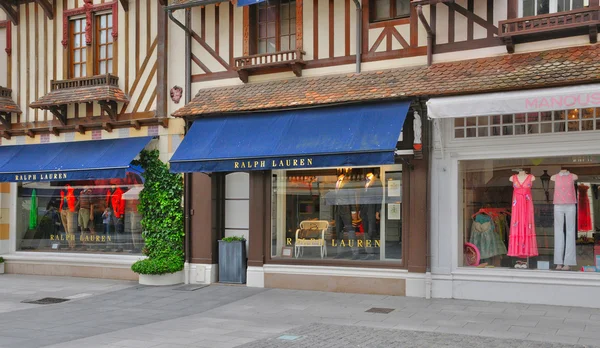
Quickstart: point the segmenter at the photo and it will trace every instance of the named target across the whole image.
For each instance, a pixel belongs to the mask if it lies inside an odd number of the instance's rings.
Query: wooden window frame
[[[260,24],[259,19],[259,9],[261,4],[270,2],[267,0],[263,2],[252,6],[251,5],[250,12],[250,55],[259,54],[259,43],[260,37],[259,28]],[[268,52],[271,53],[282,52],[281,45],[281,0],[271,0],[271,2],[276,2],[275,6],[276,10],[275,27],[275,46],[276,44],[275,52]],[[292,25],[295,29],[294,33],[295,39],[295,47],[289,47],[288,50],[295,50],[297,47],[297,36],[299,30],[296,15],[296,9],[298,5],[297,0],[289,0],[288,4],[294,2],[293,11],[290,11],[290,15],[293,14],[294,18],[289,18],[291,29]],[[289,41],[290,34],[285,35]],[[266,51],[260,54],[268,54]],[[266,39],[269,39],[267,35]],[[268,21],[264,23],[269,23]]]
[[[106,74],[104,73],[100,72],[100,65],[101,61],[106,61],[106,68],[108,73],[113,74],[115,66],[115,43],[112,36],[112,30],[114,26],[114,20],[113,15],[110,11],[105,13],[100,13],[94,14],[93,19],[94,30],[93,43],[94,48],[93,57],[93,69],[95,75]],[[110,45],[108,44],[112,45],[112,54],[111,58],[108,58],[108,48],[107,50],[107,54],[105,59],[100,58],[100,51],[103,46]],[[108,27],[108,17],[107,18],[107,28],[101,28],[101,22],[100,17],[103,16],[111,16],[112,26]],[[103,44],[101,42],[100,36],[102,30],[107,31],[107,43]],[[112,61],[112,67],[111,71],[108,71],[108,61]],[[108,34],[109,29],[111,34]]]
[[[398,16],[395,15],[396,11],[396,0],[390,0],[389,11],[389,17],[381,19],[375,19],[376,8],[377,8],[375,0],[369,0],[369,23],[376,23],[396,20],[401,19],[407,19],[411,17],[411,11],[404,15]],[[409,0],[404,1],[408,1],[409,9],[411,5]]]
[[[570,2],[570,9],[565,11],[558,11],[558,0],[549,0],[549,10],[548,14],[552,14],[556,13],[567,12],[573,9],[573,0],[569,0]],[[518,7],[517,11],[518,15],[518,18],[534,16],[541,15],[535,12],[533,15],[528,15],[526,16],[523,14],[524,10],[524,4],[522,0],[518,2]],[[589,7],[591,0],[583,0],[583,8]],[[537,2],[545,0],[535,0],[534,7],[534,11],[537,11]],[[540,14],[543,15],[545,14]]]
[[[70,78],[79,78],[88,76],[89,58],[90,55],[89,48],[86,44],[85,39],[85,33],[86,17],[79,17],[70,19],[68,24],[70,28],[69,45],[68,49],[69,53],[69,66],[68,73]],[[81,60],[76,63],[74,56],[76,50],[83,51],[84,48],[86,52],[86,61]],[[75,70],[75,64],[86,64],[86,70],[80,70],[80,73],[78,77],[76,77]],[[79,46],[75,48],[75,38],[77,35],[81,35],[82,39]],[[75,32],[75,24],[78,20],[83,24],[79,32]]]

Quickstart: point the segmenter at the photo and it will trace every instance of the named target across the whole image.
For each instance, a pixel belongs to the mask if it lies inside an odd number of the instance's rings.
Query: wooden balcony
[[[274,68],[290,68],[296,76],[300,77],[302,74],[302,69],[304,65],[303,56],[305,52],[301,50],[291,50],[289,51],[285,51],[247,56],[236,58],[234,64],[234,69],[237,71],[240,78],[244,83],[247,83],[250,72],[258,70]]]
[[[107,86],[118,87],[119,77],[109,74],[105,75],[98,75],[90,77],[76,78],[72,79],[55,81],[51,81],[51,91],[70,88],[94,87],[101,86]]]
[[[0,98],[12,98],[12,90],[7,88],[3,87],[0,86]]]
[[[545,38],[551,38],[553,33],[559,31],[569,35],[584,33],[589,33],[591,43],[597,42],[598,27],[600,24],[600,6],[595,6],[569,11],[542,15],[525,17],[505,20],[499,22],[499,36],[503,38],[510,53],[514,53],[514,45],[515,41],[527,41],[528,39]]]

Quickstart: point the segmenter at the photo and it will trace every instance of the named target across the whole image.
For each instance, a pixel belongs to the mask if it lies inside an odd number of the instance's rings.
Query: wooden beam
[[[14,25],[19,25],[19,7],[18,5],[15,10],[15,7],[14,9],[12,3],[8,3],[10,2],[5,0],[0,0],[0,7],[4,10],[8,17]]]
[[[107,113],[111,120],[112,121],[117,121],[118,112],[117,111],[117,103],[114,101],[99,101],[99,103],[101,110]]]
[[[85,134],[86,132],[85,128],[81,125],[76,125],[75,128],[75,130],[81,134]]]
[[[445,3],[446,6],[464,16],[469,20],[471,20],[481,26],[487,29],[488,32],[498,33],[498,28],[484,19],[480,17],[474,13],[469,11],[463,7],[457,4],[452,2],[453,3]]]
[[[11,117],[10,113],[2,112],[0,112],[0,121],[2,125],[3,125],[5,129],[10,129],[11,127]]]
[[[159,4],[163,6],[167,5],[166,4],[166,0],[158,0]]]
[[[112,124],[106,122],[102,124],[102,128],[106,131],[109,132],[109,133],[113,131],[113,127]]]
[[[129,0],[120,0],[120,2],[125,12],[127,12],[129,9]]]
[[[60,122],[63,126],[67,124],[67,105],[61,105],[59,106],[50,106],[49,110]]]
[[[56,136],[59,136],[60,134],[60,130],[56,127],[50,127],[49,129],[50,133],[51,133]]]
[[[164,128],[168,128],[169,120],[169,118],[165,117],[160,120],[160,125]]]
[[[34,0],[34,2],[38,4],[43,10],[45,14],[48,19],[53,20],[54,18],[54,13],[53,4],[48,0]]]
[[[135,120],[133,120],[132,122],[131,120],[131,124],[136,130],[140,130],[141,129],[141,125],[139,121]]]
[[[31,138],[35,138],[35,132],[34,134],[33,130],[30,129],[26,131],[26,135],[30,137]]]
[[[8,140],[12,139],[11,138],[11,132],[7,131],[1,131],[1,136]]]

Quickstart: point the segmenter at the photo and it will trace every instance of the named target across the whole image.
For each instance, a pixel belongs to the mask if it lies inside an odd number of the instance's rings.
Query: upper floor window
[[[256,7],[255,19],[256,26],[255,30],[256,34],[255,47],[253,51],[259,54],[293,50],[296,46],[296,2],[291,0],[268,0],[258,4]]]
[[[88,46],[86,40],[86,27],[87,23],[85,18],[79,18],[70,20],[70,53],[69,57],[70,61],[70,67],[69,72],[70,78],[74,78],[85,77],[91,74],[104,74],[113,72],[113,57],[114,49],[112,32],[113,26],[113,19],[111,13],[97,14],[93,18],[92,29],[92,45]],[[92,70],[88,73],[88,67]]]
[[[534,16],[573,10],[589,6],[589,0],[523,0],[519,2],[519,11],[520,17]]]
[[[85,34],[86,21],[85,17],[80,19],[71,20],[71,37],[70,48],[71,69],[70,74],[72,78],[85,77],[86,73],[87,50]]]
[[[96,16],[96,35],[95,74],[101,74],[112,73],[113,59],[112,15],[113,14],[104,14]]]
[[[376,21],[380,21],[401,18],[410,16],[410,0],[372,0],[371,5],[370,14],[370,18],[372,22]]]

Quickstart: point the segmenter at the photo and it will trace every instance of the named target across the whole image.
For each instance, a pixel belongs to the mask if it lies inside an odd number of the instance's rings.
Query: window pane
[[[259,9],[259,13],[258,18],[259,22],[265,22],[267,18],[266,17],[266,8]]]
[[[457,127],[463,127],[464,125],[464,119],[463,117],[459,117],[454,120],[454,126]]]
[[[554,120],[565,120],[566,118],[566,112],[564,111],[554,111]]]
[[[502,123],[505,124],[512,124],[513,122],[513,115],[503,115],[502,118]]]
[[[570,10],[570,1],[572,0],[557,0],[557,11],[559,12],[566,11]]]
[[[259,40],[258,45],[258,53],[260,54],[267,53],[267,51],[266,46],[267,48],[266,40]]]
[[[496,127],[491,127],[491,135],[494,136],[500,136],[501,134],[501,128],[498,126],[494,126]]]
[[[290,49],[292,50],[296,48],[296,42],[295,35],[291,35],[293,36],[290,36]]]
[[[515,129],[515,135],[521,135],[525,134],[525,125],[516,125],[514,131]]]
[[[106,44],[107,42],[107,32],[105,31],[101,31],[100,34],[100,43],[102,44]]]
[[[592,108],[587,108],[582,110],[582,118],[586,119],[590,119],[594,118],[594,109]]]
[[[266,24],[259,24],[259,38],[266,38],[267,36],[267,28]]]
[[[527,122],[530,123],[534,122],[538,122],[539,118],[539,114],[537,113],[528,113],[527,116]]]
[[[81,61],[84,62],[87,60],[87,53],[86,55],[87,51],[85,47],[81,49],[81,59],[82,57]]]
[[[269,7],[267,10],[267,20],[271,22],[272,21],[276,21],[277,14],[276,11],[276,7]]]
[[[113,58],[113,46],[114,45],[110,44],[107,46],[108,54],[109,55],[107,55],[109,59]]]
[[[477,125],[476,121],[477,123],[477,117],[468,117],[467,120],[467,126],[475,126]]]
[[[74,50],[74,54],[73,61],[76,62],[81,62],[81,55],[80,50]]]
[[[410,0],[395,0],[396,2],[396,12],[395,16],[397,17],[406,16],[410,15]]]
[[[488,116],[481,116],[479,117],[478,118],[478,125],[480,126],[484,125],[488,125],[488,120],[489,120]]]
[[[501,124],[501,116],[491,116],[491,120],[492,124]]]
[[[539,133],[539,126],[536,124],[531,124],[527,126],[527,134],[535,134]]]
[[[108,14],[107,16],[108,20],[108,27],[112,28],[113,27],[112,18],[112,14]]]
[[[280,40],[280,50],[282,51],[286,51],[290,49],[289,46],[289,36],[282,36]]]
[[[594,122],[593,120],[589,120],[587,121],[583,121],[582,124],[582,129],[583,131],[592,130],[594,129]]]
[[[478,130],[478,136],[480,137],[484,137],[488,136],[488,128],[486,127],[479,127]]]
[[[296,26],[295,21],[290,21],[290,33],[295,34],[296,32]]]
[[[531,16],[535,15],[535,0],[523,0],[523,17]]]
[[[76,78],[81,77],[80,72],[80,68],[81,70],[80,64],[74,64],[74,77]]]
[[[99,49],[100,55],[100,59],[105,59],[107,58],[106,51],[106,46],[100,46]]]
[[[583,8],[585,4],[584,0],[572,0],[572,9],[576,9]]]
[[[282,21],[285,20],[289,19],[289,5],[287,4],[282,4],[280,7],[280,18]]]
[[[267,40],[267,53],[272,53],[276,52],[276,39],[272,38]]]
[[[552,113],[551,111],[547,111],[545,112],[541,112],[541,121],[551,121],[552,119]]]
[[[80,20],[75,20],[74,23],[74,32],[77,33],[81,31],[80,22]]]
[[[287,21],[282,20],[280,23],[281,23],[280,28],[280,35],[289,35],[289,22]]]
[[[81,76],[84,77],[87,75],[87,70],[86,72],[87,68],[85,63],[83,64],[81,64]]]
[[[550,13],[550,0],[537,0],[537,15],[546,14]]]
[[[377,20],[386,19],[390,18],[390,0],[375,0],[375,10],[374,12],[376,21]]]
[[[276,26],[275,22],[269,22],[267,26],[267,37],[272,38],[276,36]]]
[[[106,16],[102,15],[104,16],[100,16],[100,28],[106,28],[107,26],[107,20]]]
[[[99,66],[99,74],[106,74],[106,61],[100,61]]]
[[[81,45],[81,36],[79,35],[75,35],[74,38],[74,48],[80,47]]]
[[[543,123],[541,126],[541,132],[544,133],[552,133],[552,123]]]
[[[107,32],[107,42],[113,42],[112,31],[112,29],[108,29]]]
[[[513,133],[513,126],[503,126],[503,135],[512,135]]]
[[[476,133],[477,129],[475,128],[467,128],[466,130],[466,134],[467,138],[469,138],[476,137]]]
[[[525,123],[526,118],[525,116],[527,115],[523,114],[516,114],[515,117],[515,121],[513,121],[517,124]]]
[[[464,129],[456,129],[455,132],[455,138],[464,138]]]
[[[114,72],[113,71],[113,60],[108,60],[107,72],[110,73]]]

